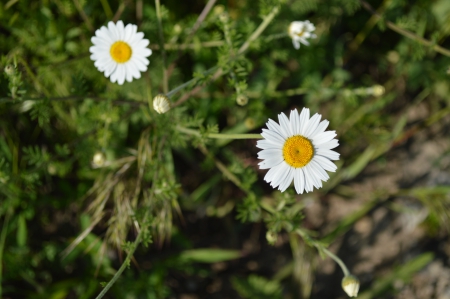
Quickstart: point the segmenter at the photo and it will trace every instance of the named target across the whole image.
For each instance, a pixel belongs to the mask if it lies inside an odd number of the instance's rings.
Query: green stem
[[[6,237],[9,221],[9,213],[6,213],[4,221],[4,224],[2,228],[0,239],[0,298],[2,298],[2,275],[3,271],[2,267],[3,263],[3,255]]]
[[[442,54],[450,57],[450,50],[447,49],[435,44],[434,42],[430,41],[419,36],[407,30],[401,28],[395,24],[389,21],[385,21],[386,26],[392,30],[398,33],[416,41],[421,44],[432,48],[433,50]],[[379,19],[383,19],[383,16],[377,12],[373,10],[369,3],[365,2],[367,1],[360,0],[361,3],[364,8]]]
[[[203,135],[199,131],[179,126],[176,126],[176,129],[181,132],[191,135],[199,136],[203,136],[207,138],[216,139],[262,139],[263,137],[259,134],[233,134],[213,133],[207,133]]]
[[[306,232],[301,229],[296,229],[296,233],[298,233],[303,239],[308,241],[308,243],[313,244],[313,246],[317,248],[319,252],[323,252],[333,259],[341,268],[344,273],[344,277],[348,276],[350,273],[348,269],[341,259],[324,247],[321,243],[316,240],[312,239]]]
[[[162,57],[163,63],[163,91],[166,95],[167,94],[169,89],[168,86],[168,75],[166,65],[166,54],[164,46],[164,36],[162,26],[162,20],[160,8],[160,0],[155,0],[156,14],[158,23],[159,39]]]
[[[101,292],[96,298],[97,299],[101,299],[112,286],[120,276],[122,273],[128,266],[134,253],[137,248],[137,247],[141,241],[143,231],[146,229],[142,228],[139,232],[137,237],[130,249],[125,260],[119,269],[114,276],[108,283]]]
[[[278,12],[280,7],[276,6],[275,6],[269,14],[265,17],[263,21],[259,26],[240,48],[238,51],[238,54],[241,54],[247,50],[251,43],[252,42],[258,38],[259,36],[265,29],[273,19]]]
[[[341,268],[344,274],[344,278],[345,277],[349,275],[350,275],[350,273],[348,269],[341,259],[327,249],[323,247],[321,249],[338,264]]]
[[[170,98],[172,96],[178,92],[179,91],[188,86],[194,82],[198,80],[198,78],[194,78],[178,86],[167,93],[166,92],[166,96]],[[213,67],[204,72],[204,74],[205,76],[210,74],[217,70],[219,68],[216,66],[214,67]]]

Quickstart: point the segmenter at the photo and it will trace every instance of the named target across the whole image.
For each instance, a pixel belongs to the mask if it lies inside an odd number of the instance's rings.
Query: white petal
[[[314,186],[315,187],[318,189],[322,187],[322,183],[318,176],[315,172],[313,168],[312,168],[310,163],[303,167],[304,171],[305,169],[305,174],[307,171],[310,176],[310,180]]]
[[[292,38],[292,42],[295,49],[298,50],[300,48],[300,44],[297,40],[293,39]]]
[[[125,78],[127,82],[132,82],[133,78],[133,74],[131,70],[131,67],[129,63],[125,63],[127,64],[124,64],[125,68]]]
[[[311,136],[315,136],[321,133],[323,133],[328,126],[329,125],[329,121],[327,120],[323,120],[323,121],[319,123],[318,127],[316,129],[311,135]]]
[[[124,27],[123,21],[119,20],[116,24],[116,28],[118,36],[118,39],[122,41],[123,41],[125,36]]]
[[[119,36],[117,32],[117,30],[115,25],[111,20],[108,24],[109,35],[113,41],[117,41],[119,40]]]
[[[324,143],[317,147],[320,147],[322,149],[332,149],[338,146],[339,144],[337,139],[331,139],[333,140]]]
[[[271,119],[270,118],[266,124],[269,130],[274,131],[284,138],[287,138],[287,136],[284,136],[282,131],[280,125]]]
[[[261,149],[277,149],[281,150],[283,146],[282,144],[275,144],[268,141],[264,139],[260,140],[258,140],[256,146],[257,147]]]
[[[297,110],[298,109],[295,109],[291,111],[289,120],[290,122],[290,126],[292,130],[293,135],[299,135],[300,133],[299,131],[300,127],[300,123],[299,114]]]
[[[295,168],[291,167],[290,167],[288,172],[284,180],[280,185],[278,189],[282,192],[284,192],[290,185],[293,180],[294,176]]]
[[[295,189],[298,194],[303,194],[305,186],[305,181],[304,174],[302,168],[297,168],[296,170],[295,168],[294,179],[294,183]]]
[[[305,128],[307,124],[308,120],[309,122],[309,117],[310,113],[308,108],[303,108],[301,113],[300,116],[300,135],[304,136]]]
[[[339,160],[339,156],[340,154],[332,150],[326,149],[319,149],[321,148],[317,149],[316,154],[322,156],[331,160]]]
[[[280,184],[273,185],[273,182],[278,179],[283,172],[287,171],[287,167],[286,163],[283,162],[274,167],[271,168],[267,173],[264,178],[264,179],[266,182],[271,183],[271,186],[276,187]]]
[[[307,125],[307,127],[304,133],[304,136],[308,138],[311,138],[311,133],[312,133],[316,130],[321,118],[321,115],[316,113],[312,116]]]
[[[312,140],[314,145],[317,146],[321,144],[325,143],[332,140],[337,134],[336,135],[335,131],[328,131],[324,132],[315,136],[312,136],[311,139]]]
[[[319,155],[315,155],[312,160],[316,161],[321,167],[327,171],[334,172],[336,171],[337,167],[335,164],[328,159],[324,157]]]
[[[276,132],[265,129],[262,129],[263,132],[261,134],[265,139],[272,143],[277,144],[284,144],[285,140],[284,138],[277,133]]]
[[[259,152],[258,153],[258,158],[261,159],[268,159],[274,157],[282,157],[282,151],[279,149],[265,149]]]
[[[285,139],[293,135],[291,133],[290,125],[289,121],[287,117],[284,113],[280,113],[278,116],[280,127],[282,133],[281,137],[282,135]]]
[[[314,159],[310,161],[311,168],[318,177],[323,181],[328,181],[329,177],[329,176],[323,168],[322,168]]]
[[[305,190],[306,192],[310,192],[313,191],[313,185],[311,175],[306,167],[303,167],[302,170],[304,174],[305,182]]]
[[[258,164],[260,169],[267,169],[272,168],[278,165],[284,161],[282,157],[281,156],[277,156],[269,159],[265,159],[265,160],[259,163]]]
[[[133,32],[133,26],[135,26],[136,25],[128,24],[125,27],[124,31],[124,35],[123,40],[128,43],[131,39]]]
[[[280,185],[283,184],[289,173],[289,170],[293,167],[288,166],[285,162],[279,164],[282,165],[282,168],[277,172],[277,176],[275,176],[273,182],[272,180],[271,186],[275,188],[275,187]]]
[[[117,81],[119,85],[123,85],[123,82],[124,84],[126,74],[125,67],[123,64],[118,64],[117,69],[118,74]]]

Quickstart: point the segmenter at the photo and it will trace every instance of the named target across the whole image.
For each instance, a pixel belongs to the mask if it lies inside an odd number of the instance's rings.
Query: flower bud
[[[266,235],[266,239],[270,245],[274,245],[277,240],[278,237],[276,232],[272,231],[268,230],[270,231],[267,231]]]
[[[372,87],[372,92],[373,96],[378,97],[383,95],[385,91],[385,88],[383,86],[379,85],[376,85]]]
[[[359,282],[358,278],[352,275],[348,275],[344,277],[342,281],[342,287],[349,297],[357,297],[357,296],[359,289]]]
[[[106,160],[106,158],[103,152],[98,151],[98,152],[95,153],[92,160],[92,166],[93,168],[97,168],[101,167],[105,164]]]
[[[5,66],[4,71],[5,72],[7,76],[12,76],[15,72],[15,67],[13,65],[9,64]]]
[[[158,94],[158,95],[154,97],[153,102],[153,106],[155,110],[157,113],[162,114],[170,110],[171,106],[170,101],[168,97],[162,94]]]
[[[236,99],[237,104],[241,106],[243,106],[247,104],[248,102],[248,97],[242,94],[239,94]]]

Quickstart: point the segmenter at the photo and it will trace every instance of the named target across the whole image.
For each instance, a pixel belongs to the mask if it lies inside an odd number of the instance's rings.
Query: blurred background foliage
[[[3,73],[0,79],[0,281],[2,298],[95,298],[125,260],[128,267],[104,298],[346,298],[340,287],[342,272],[328,259],[322,259],[314,247],[329,246],[361,280],[362,298],[450,298],[449,244],[450,164],[450,94],[449,90],[450,58],[450,2],[446,0],[371,0],[366,2],[354,0],[161,1],[163,40],[159,36],[155,3],[146,1],[11,0],[0,3],[0,65]],[[259,133],[265,122],[280,113],[305,106],[327,118],[340,139],[338,170],[323,189],[297,196],[292,189],[280,194],[263,181],[265,171],[259,171],[255,140],[208,140],[207,133]],[[148,71],[139,79],[119,87],[96,70],[88,54],[93,32],[109,21],[118,19],[138,25],[153,49]],[[316,25],[317,39],[295,51],[286,31],[291,21],[308,19]],[[163,91],[163,72],[167,72],[169,90],[196,77],[193,83],[171,98],[176,107],[161,116],[152,109],[152,98]],[[230,60],[268,14],[280,7],[275,17],[244,54]],[[213,77],[207,70],[218,65],[222,76]],[[199,14],[212,3],[205,18],[199,20]],[[130,260],[125,258],[130,251],[135,253]]]

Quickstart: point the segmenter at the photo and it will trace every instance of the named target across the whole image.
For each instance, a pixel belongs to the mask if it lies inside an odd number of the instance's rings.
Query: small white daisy
[[[91,40],[94,45],[89,49],[92,54],[90,57],[99,71],[104,72],[105,77],[110,77],[111,82],[115,83],[116,81],[121,85],[126,81],[131,82],[134,78],[139,79],[141,76],[140,72],[145,72],[150,61],[146,58],[152,54],[151,50],[146,47],[149,45],[149,40],[144,38],[143,32],[137,32],[137,26],[132,24],[125,26],[121,20],[115,24],[110,21],[107,27],[103,26],[97,30]]]
[[[296,109],[291,111],[289,120],[284,113],[278,114],[279,124],[271,119],[266,124],[269,129],[264,129],[261,135],[265,138],[257,142],[257,147],[263,150],[258,153],[258,158],[265,160],[259,163],[261,169],[270,169],[265,176],[264,180],[270,183],[272,187],[277,188],[284,193],[294,179],[295,191],[300,195],[304,191],[308,192],[313,191],[313,187],[322,188],[322,181],[327,181],[329,177],[326,171],[334,172],[337,168],[335,164],[329,160],[339,160],[339,153],[331,150],[339,145],[338,140],[334,138],[336,135],[335,131],[325,131],[329,123],[328,119],[320,122],[321,116],[317,113],[310,118],[310,110],[304,107],[300,115]]]
[[[309,45],[308,38],[316,38],[317,36],[313,33],[311,33],[315,30],[315,26],[308,20],[304,21],[297,21],[291,22],[291,23],[288,30],[289,35],[292,39],[293,45],[295,49],[299,49],[300,47],[300,43],[304,44],[305,45]]]

